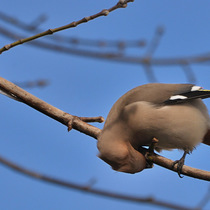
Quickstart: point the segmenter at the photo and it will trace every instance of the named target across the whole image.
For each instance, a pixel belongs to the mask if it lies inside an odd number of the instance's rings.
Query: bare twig
[[[149,82],[157,82],[157,80],[155,76],[154,71],[152,69],[151,65],[147,64],[142,66],[144,67],[143,68],[146,70],[144,71],[146,75]]]
[[[86,17],[83,18],[77,21],[71,22],[71,23],[57,28],[51,29],[49,29],[43,32],[27,38],[24,38],[10,44],[6,45],[0,49],[0,54],[3,52],[8,50],[14,47],[27,42],[34,40],[47,35],[52,35],[52,34],[66,29],[73,28],[81,24],[97,18],[102,16],[106,16],[111,12],[117,9],[127,7],[127,3],[135,1],[133,0],[119,0],[119,2],[114,6],[108,9],[105,9],[100,12],[90,16]]]
[[[71,44],[76,45],[74,46],[79,45],[93,47],[104,47],[117,48],[121,49],[123,46],[123,48],[134,47],[138,48],[147,46],[146,45],[146,41],[142,39],[140,40],[120,40],[122,41],[116,40],[95,40],[80,38],[63,36],[56,34],[53,36],[48,37],[53,40],[54,40]],[[29,32],[33,31],[34,32],[39,33],[43,30],[37,28],[37,21],[34,21],[33,25],[24,23],[25,22],[20,21],[17,17],[15,18],[6,14],[1,11],[0,12],[0,19],[17,27],[24,30]],[[42,15],[37,18],[37,20],[42,20],[44,16]]]
[[[116,53],[102,53],[97,51],[89,50],[84,50],[73,48],[63,46],[56,44],[49,43],[45,41],[42,41],[36,40],[32,42],[29,42],[28,44],[44,49],[55,51],[62,53],[70,54],[80,56],[90,57],[93,58],[106,59],[111,60],[114,58],[118,58],[122,57],[122,54]],[[2,27],[0,27],[0,33],[8,38],[13,39],[20,39],[24,36],[20,35],[18,35]]]
[[[38,79],[40,80],[33,81],[19,82],[15,82],[16,85],[21,87],[22,88],[27,88],[42,87],[46,86],[50,83],[48,81],[43,79]]]
[[[145,70],[145,74],[146,74],[149,81],[152,82],[156,82],[157,80],[155,76],[151,65],[151,61],[155,51],[157,48],[160,42],[160,40],[162,36],[164,31],[163,27],[158,27],[155,32],[154,36],[151,42],[151,43],[148,44],[148,47],[146,52],[144,56],[145,60],[145,65],[143,65],[143,66]]]
[[[194,84],[196,81],[196,79],[194,74],[189,64],[184,64],[183,63],[182,68],[185,74],[188,79],[189,82]]]
[[[18,87],[12,83],[1,77],[0,78],[0,90],[10,95],[10,94],[16,96],[18,100],[26,104],[48,116],[67,126],[69,128],[73,127],[72,128],[77,130],[96,139],[97,139],[101,132],[100,128],[95,127],[84,122],[80,119],[77,117],[67,113],[47,103]],[[182,172],[183,174],[191,177],[208,181],[210,181],[210,172],[197,169],[186,166],[183,166]],[[172,165],[173,161],[163,157],[156,154],[155,154],[151,156],[151,161],[157,164],[170,170],[175,171],[177,170],[176,165],[172,170]],[[142,149],[141,152],[145,154],[145,150]]]
[[[46,16],[45,15],[41,15],[35,19],[32,23],[28,24],[25,23],[12,16],[10,16],[2,12],[0,12],[0,19],[17,27],[24,30],[31,31],[36,31],[39,25],[43,23],[46,19]]]
[[[197,207],[197,209],[203,209],[210,200],[210,186],[209,186],[207,191],[205,195],[199,203]]]
[[[26,25],[28,29],[32,31],[36,30],[39,26],[40,25],[45,21],[46,21],[47,18],[46,15],[42,14],[44,15],[41,15],[39,16],[28,25],[25,24],[25,27]],[[16,20],[17,22],[17,19]]]
[[[79,117],[79,119],[85,122],[97,122],[101,123],[105,121],[103,117],[101,116],[97,117]]]
[[[160,41],[164,32],[164,28],[160,26],[156,28],[156,30],[153,38],[151,42],[151,43],[148,44],[148,46],[147,50],[145,54],[145,57],[148,58],[148,57],[150,58],[154,55],[155,51],[159,45],[160,43]]]
[[[103,53],[96,51],[92,51],[75,49],[62,46],[54,44],[50,44],[46,42],[35,40],[37,41],[29,42],[30,45],[44,49],[56,51],[62,53],[88,57],[100,59],[105,59],[118,62],[135,64],[139,65],[139,64],[143,65],[160,66],[169,66],[180,65],[178,66],[186,65],[186,63],[191,64],[210,64],[210,53],[205,53],[198,55],[184,57],[158,58],[153,58],[149,59],[149,60],[144,57],[136,56],[123,56],[122,54],[114,53]],[[12,32],[4,28],[0,27],[0,33],[9,38],[14,39],[21,39],[22,36],[15,34]]]
[[[144,203],[149,205],[153,205],[167,208],[171,209],[182,210],[193,210],[193,208],[190,208],[179,205],[157,200],[151,197],[146,198],[116,193],[97,189],[93,189],[92,187],[85,185],[85,186],[66,181],[52,177],[41,174],[27,169],[13,163],[0,156],[0,163],[9,168],[32,178],[42,181],[57,185],[64,187],[81,191],[84,191],[88,193],[94,194],[111,198],[120,199],[126,201],[128,201],[140,203]]]

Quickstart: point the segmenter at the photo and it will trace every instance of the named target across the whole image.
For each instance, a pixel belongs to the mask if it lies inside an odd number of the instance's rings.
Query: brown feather
[[[203,142],[201,142],[210,146],[210,128],[204,137]]]

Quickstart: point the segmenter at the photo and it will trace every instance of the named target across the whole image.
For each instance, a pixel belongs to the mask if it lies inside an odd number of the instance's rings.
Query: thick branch
[[[77,117],[67,113],[45,102],[29,93],[21,88],[1,77],[0,78],[0,89],[9,95],[13,95],[17,97],[18,100],[30,106],[35,109],[52,118],[67,126],[69,126],[69,122],[71,122],[71,126],[75,129],[88,135],[95,138],[99,135],[100,131],[101,130],[97,128],[84,122]],[[86,120],[90,120],[86,118],[84,121]]]
[[[161,201],[159,201],[151,197],[145,198],[127,195],[115,193],[97,189],[93,189],[88,186],[84,186],[67,181],[62,180],[54,178],[54,177],[47,176],[33,171],[26,169],[11,162],[2,157],[0,157],[0,163],[11,169],[19,172],[30,177],[46,182],[57,185],[72,189],[74,189],[102,196],[114,198],[129,201],[135,202],[148,204],[172,209],[181,210],[191,210],[194,208],[189,208],[182,206],[165,202]]]
[[[0,78],[0,90],[1,90],[7,93],[7,94],[16,96],[18,100],[45,114],[46,115],[71,128],[75,129],[79,131],[96,139],[100,134],[101,130],[100,129],[86,123],[80,119],[80,118],[67,113],[47,103],[36,97],[24,90],[18,87],[12,83],[1,77]],[[184,165],[182,171],[184,175],[208,181],[210,181],[210,172],[192,168]],[[152,156],[151,157],[151,161],[159,165],[168,169],[172,170],[172,163],[173,161],[160,156],[156,154]],[[176,171],[176,167],[174,167],[173,171]],[[145,150],[140,151],[144,153],[145,153]],[[86,118],[87,122],[90,119]]]
[[[210,181],[210,172],[194,168],[184,165],[182,169],[182,174],[187,176],[203,180],[208,181]],[[153,154],[148,155],[150,156],[146,156],[148,160],[158,165],[168,169],[172,171],[177,172],[177,165],[176,165],[172,168],[174,161],[173,161],[162,156],[158,155],[155,153]],[[148,150],[144,148],[140,148],[139,151],[145,155],[148,151]]]

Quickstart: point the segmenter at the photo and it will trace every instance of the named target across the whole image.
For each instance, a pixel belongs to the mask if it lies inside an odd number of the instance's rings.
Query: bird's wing
[[[163,103],[167,105],[168,105],[172,104],[171,105],[179,103],[182,103],[190,100],[199,98],[204,99],[210,97],[210,90],[207,90],[202,88],[198,86],[193,86],[190,91],[177,93],[177,94],[172,96],[167,100]]]
[[[203,142],[201,143],[203,143],[210,146],[210,128],[204,137]]]

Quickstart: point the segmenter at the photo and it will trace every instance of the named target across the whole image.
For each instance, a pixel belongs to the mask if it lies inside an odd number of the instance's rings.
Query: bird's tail
[[[204,137],[203,142],[201,143],[203,143],[210,146],[210,128]]]

